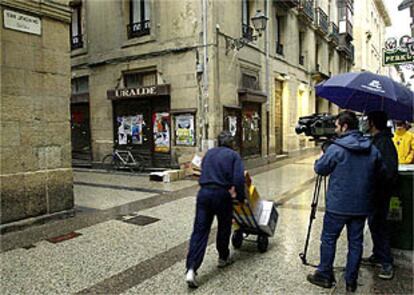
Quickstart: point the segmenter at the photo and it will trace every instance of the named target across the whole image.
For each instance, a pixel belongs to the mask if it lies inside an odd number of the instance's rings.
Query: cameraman
[[[386,179],[376,186],[374,209],[373,213],[368,217],[368,223],[371,233],[373,244],[373,253],[370,257],[362,259],[362,262],[371,265],[381,265],[381,270],[378,276],[382,279],[392,279],[394,274],[393,267],[393,260],[390,247],[387,224],[386,220],[388,215],[390,199],[393,191],[396,185],[398,173],[398,155],[392,139],[393,135],[387,127],[387,114],[381,111],[368,113],[368,121],[369,131],[373,137],[373,144],[380,152],[386,168]]]
[[[384,169],[379,151],[373,146],[368,138],[364,138],[358,130],[358,120],[354,112],[344,111],[337,116],[335,124],[338,137],[315,163],[314,168],[316,173],[323,176],[330,176],[326,200],[326,209],[321,237],[320,256],[320,263],[314,274],[307,276],[307,280],[313,284],[326,288],[331,288],[335,280],[333,270],[337,240],[343,228],[347,226],[348,252],[345,278],[346,282],[346,290],[352,292],[356,291],[359,266],[363,250],[363,230],[366,218],[372,211],[373,186],[375,187],[376,175],[383,175]]]

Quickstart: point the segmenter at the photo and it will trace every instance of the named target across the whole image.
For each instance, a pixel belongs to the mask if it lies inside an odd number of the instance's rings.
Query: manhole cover
[[[81,235],[81,233],[73,232],[72,232],[59,236],[47,239],[46,240],[52,243],[59,243],[68,240],[72,239]]]
[[[161,220],[153,217],[141,215],[138,215],[138,216],[131,218],[123,220],[125,222],[142,226],[144,226],[148,224],[154,223]]]

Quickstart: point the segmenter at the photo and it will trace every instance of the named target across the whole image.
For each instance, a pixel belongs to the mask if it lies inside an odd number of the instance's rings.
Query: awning
[[[261,91],[243,88],[238,90],[239,98],[240,102],[249,102],[264,103],[267,101],[267,97],[265,93]]]

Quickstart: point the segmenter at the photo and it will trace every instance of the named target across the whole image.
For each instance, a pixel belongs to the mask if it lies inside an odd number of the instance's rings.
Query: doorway
[[[283,110],[282,112],[283,104],[282,105],[283,97],[283,82],[278,80],[275,80],[275,111],[274,115],[275,121],[275,150],[276,154],[282,154],[283,150]]]
[[[91,140],[90,121],[90,112],[89,103],[71,103],[71,132],[72,154],[72,159],[74,164],[90,164],[92,160]]]

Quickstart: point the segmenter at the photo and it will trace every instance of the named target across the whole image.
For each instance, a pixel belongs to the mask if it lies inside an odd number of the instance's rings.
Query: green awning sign
[[[414,39],[407,35],[403,35],[398,41],[395,37],[388,38],[385,42],[385,47],[383,50],[383,65],[392,65],[412,63],[414,60]]]
[[[391,52],[384,50],[383,53],[383,65],[393,65],[400,64],[409,63],[414,61],[414,56],[409,53],[405,51],[398,50]]]

